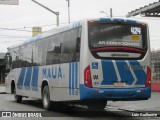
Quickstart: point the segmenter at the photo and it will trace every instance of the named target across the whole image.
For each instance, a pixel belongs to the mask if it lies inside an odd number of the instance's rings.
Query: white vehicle
[[[41,34],[33,38],[27,40],[23,43],[17,46],[8,48],[9,58],[13,62],[8,62],[6,58],[6,63],[11,63],[11,68],[6,77],[6,93],[15,93],[15,99],[17,102],[21,102],[23,97],[30,97],[42,99],[44,108],[49,111],[51,103],[59,103],[63,102],[68,103],[74,103],[85,104],[92,109],[104,109],[108,100],[112,100],[116,101],[121,100],[127,101],[128,100],[146,100],[150,98],[151,94],[151,80],[150,57],[150,47],[148,25],[145,23],[127,19],[111,18],[100,18],[98,19],[87,19],[80,21],[74,23],[64,27],[59,27],[50,31]]]

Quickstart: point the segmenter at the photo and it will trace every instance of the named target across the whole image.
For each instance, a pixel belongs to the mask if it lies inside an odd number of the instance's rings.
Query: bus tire
[[[21,103],[22,101],[22,96],[16,94],[16,87],[14,87],[14,98],[17,103]]]
[[[45,85],[42,92],[42,100],[43,106],[45,110],[50,110],[51,107],[50,94],[48,85]]]

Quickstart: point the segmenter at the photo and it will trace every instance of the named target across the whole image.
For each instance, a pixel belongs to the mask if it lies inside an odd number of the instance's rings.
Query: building
[[[127,12],[129,13],[125,16],[127,17],[130,17],[138,15],[140,15],[144,17],[160,17],[160,4],[160,0],[159,1],[159,2],[155,2],[150,4],[143,7],[141,7],[137,9],[133,10],[131,12]]]
[[[160,91],[160,50],[155,50],[157,51],[152,51],[151,54],[151,63],[152,77],[152,90],[159,91]]]
[[[4,59],[5,53],[0,53],[0,84],[6,83],[5,82],[5,68]]]
[[[32,37],[36,37],[35,36],[42,33],[42,28],[40,27],[33,27],[32,30]]]

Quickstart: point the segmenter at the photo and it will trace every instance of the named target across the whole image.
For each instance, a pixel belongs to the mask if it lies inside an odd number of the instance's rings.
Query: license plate
[[[114,83],[114,86],[117,87],[125,87],[126,85],[126,83],[125,83],[119,82],[121,83]]]

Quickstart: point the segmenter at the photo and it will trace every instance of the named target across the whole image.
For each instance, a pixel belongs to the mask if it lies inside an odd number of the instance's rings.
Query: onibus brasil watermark
[[[6,111],[8,112],[1,112],[1,117],[21,117],[19,118],[28,117],[43,117],[41,112],[30,112],[32,111],[28,112],[19,112],[15,111],[17,112],[12,112]]]

